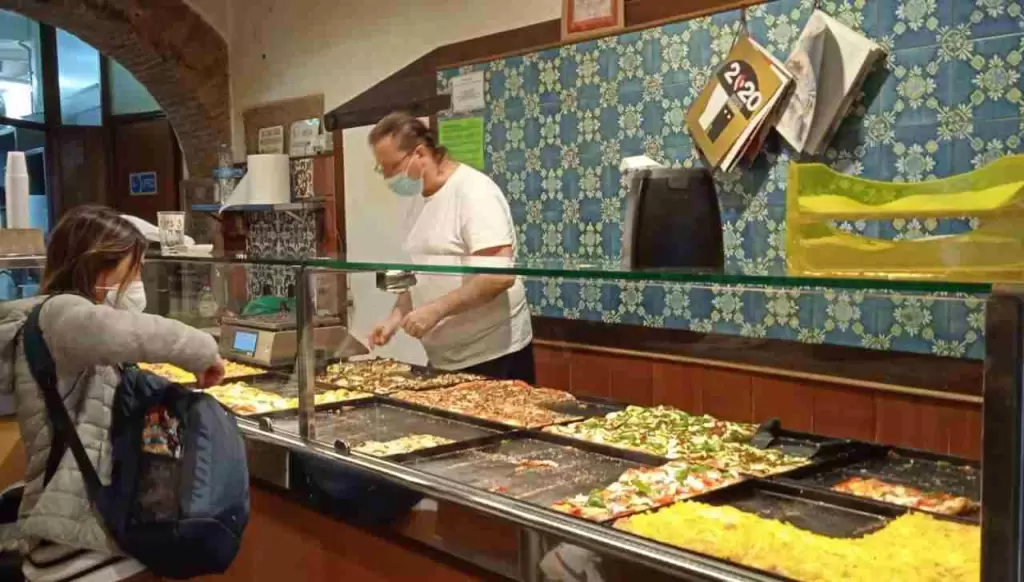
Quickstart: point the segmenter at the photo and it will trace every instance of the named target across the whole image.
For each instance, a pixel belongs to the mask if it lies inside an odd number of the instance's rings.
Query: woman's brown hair
[[[114,210],[107,207],[95,205],[84,205],[69,210],[50,234],[47,249],[46,266],[41,290],[45,294],[76,293],[91,299],[95,297],[97,282],[101,274],[117,268],[124,259],[130,258],[130,273],[136,273],[141,266],[148,242],[138,229]],[[117,292],[119,297],[129,281],[122,281]]]

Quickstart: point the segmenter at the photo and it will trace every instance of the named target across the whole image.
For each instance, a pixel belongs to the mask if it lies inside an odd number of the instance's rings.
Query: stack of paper
[[[712,166],[728,171],[732,170],[741,159],[753,160],[759,153],[767,132],[774,124],[781,112],[781,105],[792,84],[792,78],[785,66],[744,33],[734,45],[725,61],[709,84],[704,89],[688,113],[687,126],[696,143]]]
[[[795,150],[813,155],[821,153],[831,140],[856,96],[859,88],[877,60],[885,54],[884,50],[876,43],[817,9],[811,16],[786,64],[795,81],[795,89],[777,126],[778,131]]]

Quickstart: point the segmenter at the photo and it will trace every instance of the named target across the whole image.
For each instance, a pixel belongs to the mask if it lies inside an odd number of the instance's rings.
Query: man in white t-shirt
[[[394,194],[414,199],[406,224],[405,250],[411,257],[499,257],[511,262],[516,252],[516,238],[509,206],[499,187],[487,175],[451,159],[426,125],[411,115],[396,112],[381,120],[372,131],[369,140],[381,174]],[[470,371],[497,378],[516,379],[533,383],[532,327],[523,284],[517,277],[504,275],[435,275],[419,273],[416,286],[399,296],[389,318],[374,328],[369,341],[374,346],[386,345],[400,328],[422,342],[431,364],[439,369]]]

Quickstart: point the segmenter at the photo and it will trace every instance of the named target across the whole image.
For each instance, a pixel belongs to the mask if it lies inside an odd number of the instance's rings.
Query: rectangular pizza
[[[403,391],[393,394],[394,398],[417,404],[518,427],[537,428],[560,422],[567,422],[578,419],[549,409],[544,405],[573,401],[574,397],[569,393],[552,389],[534,387],[522,382],[514,381],[483,380],[459,384],[451,387],[427,391]]]
[[[189,384],[197,381],[195,375],[174,365],[165,363],[138,363],[139,368],[179,384]],[[267,374],[269,370],[225,360],[225,379],[230,379]]]
[[[833,486],[831,490],[898,505],[946,515],[962,515],[977,510],[979,505],[968,498],[941,492],[927,492],[914,487],[890,483],[871,477],[851,477]]]
[[[732,442],[745,443],[756,433],[757,427],[751,424],[724,421],[708,415],[694,415],[674,408],[663,406],[648,408],[630,405],[624,410],[564,426],[548,427],[547,431],[566,436],[627,449],[645,452],[672,459],[682,458],[685,451],[696,442],[715,445]]]
[[[336,363],[328,366],[324,373],[317,377],[317,382],[338,387],[385,395],[404,390],[423,390],[444,387],[482,379],[482,377],[474,374],[455,372],[431,371],[424,373],[414,372],[414,366],[392,360],[383,358],[379,359]]]
[[[706,466],[675,461],[659,467],[643,467],[629,469],[614,483],[603,489],[596,490],[556,502],[552,508],[558,511],[593,521],[606,521],[630,514],[688,499],[739,482],[743,478],[734,471],[725,471]]]

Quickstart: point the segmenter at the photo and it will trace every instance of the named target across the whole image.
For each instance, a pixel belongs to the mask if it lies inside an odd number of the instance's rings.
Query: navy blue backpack
[[[33,377],[42,390],[54,435],[45,475],[47,483],[56,471],[65,451],[70,449],[85,480],[89,498],[119,547],[159,577],[182,579],[225,572],[237,554],[249,516],[249,480],[244,445],[233,416],[211,396],[191,391],[131,365],[123,367],[114,402],[110,436],[113,465],[110,485],[103,486],[85,450],[57,388],[55,365],[38,323],[42,303],[30,313],[23,329],[25,351]]]

